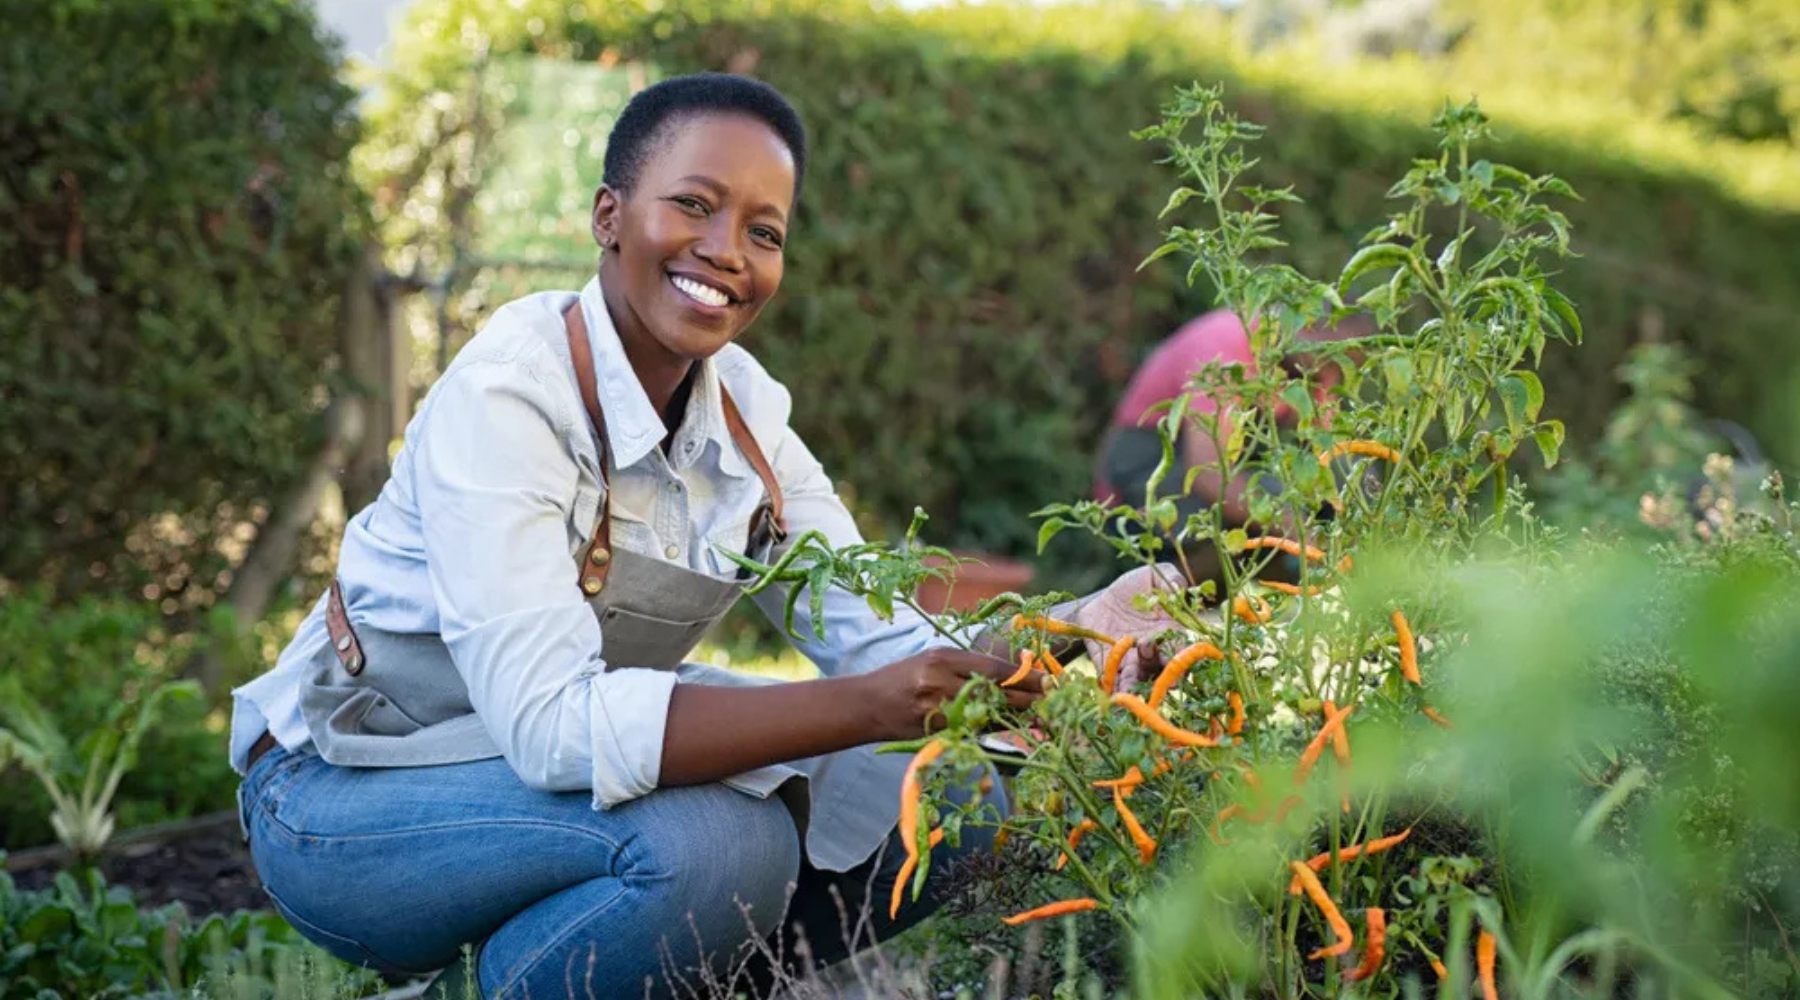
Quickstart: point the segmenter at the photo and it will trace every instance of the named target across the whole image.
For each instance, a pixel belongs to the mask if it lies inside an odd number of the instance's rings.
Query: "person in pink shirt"
[[[1234,312],[1219,308],[1191,320],[1157,346],[1135,372],[1110,419],[1095,469],[1094,498],[1103,503],[1143,504],[1143,486],[1161,460],[1161,443],[1156,428],[1161,412],[1157,408],[1188,391],[1194,374],[1210,363],[1240,364],[1253,373],[1257,367],[1245,326]],[[1179,435],[1177,464],[1163,480],[1162,492],[1178,491],[1191,468],[1200,468],[1189,493],[1176,499],[1180,519],[1213,505],[1221,504],[1228,524],[1248,527],[1250,518],[1242,496],[1249,478],[1241,475],[1228,483],[1214,470],[1218,456],[1212,435],[1189,429]],[[1367,317],[1355,315],[1336,324],[1303,330],[1300,338],[1311,343],[1366,335],[1374,331]],[[1322,401],[1340,377],[1336,368],[1329,366],[1315,375],[1318,398]],[[1198,392],[1189,399],[1190,413],[1215,413],[1221,402]],[[1295,353],[1283,363],[1296,378],[1309,361],[1304,353]],[[1221,413],[1219,438],[1229,438],[1231,414]],[[1291,424],[1295,415],[1286,406],[1277,412],[1278,423]]]

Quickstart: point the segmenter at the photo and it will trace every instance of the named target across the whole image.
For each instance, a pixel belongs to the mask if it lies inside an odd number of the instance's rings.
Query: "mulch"
[[[248,909],[267,909],[269,904],[239,831],[234,811],[122,834],[113,844],[100,868],[108,884],[129,888],[141,908],[152,909],[178,901],[194,916]],[[6,858],[6,869],[20,889],[42,889],[50,886],[57,872],[66,869],[69,858],[58,849],[46,848],[14,853]]]

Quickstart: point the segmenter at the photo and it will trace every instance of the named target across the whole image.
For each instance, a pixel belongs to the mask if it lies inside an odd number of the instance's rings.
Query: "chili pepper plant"
[[[1433,123],[1439,138],[1390,189],[1394,212],[1373,226],[1337,274],[1318,279],[1263,259],[1281,244],[1278,210],[1296,194],[1255,183],[1257,125],[1228,113],[1217,88],[1185,87],[1141,137],[1156,143],[1184,178],[1163,214],[1205,222],[1173,225],[1148,261],[1178,258],[1247,323],[1255,366],[1211,364],[1156,419],[1164,462],[1120,501],[1059,503],[1039,510],[1041,548],[1064,532],[1086,532],[1108,543],[1122,566],[1161,566],[1163,584],[1143,597],[1174,625],[1156,636],[1103,636],[1057,621],[1050,610],[1069,595],[1004,595],[975,610],[931,619],[952,642],[992,629],[1008,636],[1020,673],[1042,670],[1049,692],[1028,711],[1009,710],[999,684],[977,678],[945,709],[941,731],[891,750],[916,754],[901,797],[911,877],[888,903],[909,906],[931,866],[931,847],[973,823],[999,824],[1010,856],[1032,873],[1032,905],[994,916],[1011,924],[1078,913],[1115,924],[1124,940],[1167,940],[1199,912],[1211,923],[1191,939],[1226,942],[1187,956],[1174,983],[1138,967],[1149,995],[1397,994],[1407,983],[1494,999],[1512,969],[1540,970],[1557,941],[1519,941],[1510,931],[1523,902],[1488,818],[1427,781],[1406,781],[1406,762],[1429,760],[1457,738],[1459,701],[1443,698],[1442,664],[1465,643],[1466,599],[1428,582],[1482,559],[1527,576],[1556,561],[1512,463],[1558,460],[1564,429],[1543,415],[1544,393],[1535,368],[1548,341],[1581,339],[1576,308],[1551,285],[1572,236],[1556,202],[1576,196],[1563,182],[1481,158],[1489,123],[1475,104],[1447,105]],[[922,511],[900,545],[833,550],[819,537],[800,538],[773,567],[749,562],[761,586],[792,581],[792,602],[843,586],[890,615],[928,574],[949,572],[949,553],[919,543]],[[996,763],[1015,770],[1009,816],[955,806],[942,789]],[[1231,525],[1218,504],[1181,518],[1175,502],[1201,474],[1241,489],[1251,526]],[[1121,656],[1147,638],[1162,655],[1133,690],[1113,690]],[[1188,433],[1210,436],[1217,462],[1177,476],[1179,439]],[[1300,338],[1357,313],[1374,331],[1338,341]],[[1193,581],[1190,555],[1210,546],[1220,578]],[[1025,755],[996,752],[997,731]],[[1068,639],[1085,641],[1086,658],[1068,657]]]

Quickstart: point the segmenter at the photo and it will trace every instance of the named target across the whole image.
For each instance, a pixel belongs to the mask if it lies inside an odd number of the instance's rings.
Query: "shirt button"
[[[676,545],[669,545],[665,550],[666,557],[672,560],[677,558],[681,552]]]
[[[671,481],[668,488],[671,493],[679,493],[681,489],[681,486],[679,482]]]

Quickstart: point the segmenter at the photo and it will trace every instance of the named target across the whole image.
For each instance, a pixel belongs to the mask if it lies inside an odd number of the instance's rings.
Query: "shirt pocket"
[[[728,558],[726,552],[747,556],[752,559],[766,562],[767,552],[755,553],[746,551],[753,512],[727,520],[722,527],[715,528],[706,536],[707,554],[707,563],[713,575],[721,579],[749,580],[750,574]]]
[[[648,523],[637,519],[615,507],[611,513],[611,541],[613,548],[661,559],[662,555],[655,532]]]

